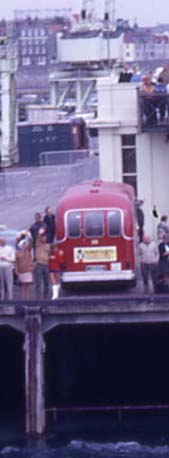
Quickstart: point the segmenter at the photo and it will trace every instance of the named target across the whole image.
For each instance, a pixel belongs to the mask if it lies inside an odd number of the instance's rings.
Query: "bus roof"
[[[130,202],[134,201],[135,197],[134,189],[129,185],[125,183],[106,182],[99,180],[95,180],[91,181],[85,181],[73,186],[66,189],[58,203],[58,208],[62,209],[63,212],[69,209],[80,208],[104,207],[121,206],[126,205],[127,201],[130,206]]]

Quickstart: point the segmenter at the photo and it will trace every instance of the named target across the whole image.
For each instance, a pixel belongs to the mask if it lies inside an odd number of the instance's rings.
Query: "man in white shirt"
[[[7,295],[9,300],[12,300],[13,296],[13,267],[15,259],[15,254],[14,250],[12,246],[8,245],[5,239],[0,239],[0,280],[1,296],[1,300],[5,300],[5,293],[7,289]]]
[[[156,291],[157,277],[157,265],[159,257],[158,247],[156,242],[151,240],[151,239],[150,235],[144,235],[143,240],[140,244],[139,247],[140,262],[141,272],[143,280],[144,285],[145,293],[149,293],[149,277],[151,277],[154,289],[154,293]]]

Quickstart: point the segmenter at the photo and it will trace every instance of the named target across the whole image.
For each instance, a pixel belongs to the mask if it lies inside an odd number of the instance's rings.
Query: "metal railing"
[[[62,164],[68,164],[73,163],[81,159],[85,159],[89,154],[89,150],[85,149],[83,150],[67,150],[61,151],[63,150],[55,151],[45,151],[39,154],[39,165],[42,166],[48,166]]]

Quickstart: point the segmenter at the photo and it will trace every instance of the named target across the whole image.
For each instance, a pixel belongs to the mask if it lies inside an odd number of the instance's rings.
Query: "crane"
[[[81,20],[83,21],[92,22],[94,11],[94,4],[95,0],[82,0],[81,11]]]
[[[115,24],[115,0],[105,0],[104,9],[104,20],[111,25],[111,26]]]

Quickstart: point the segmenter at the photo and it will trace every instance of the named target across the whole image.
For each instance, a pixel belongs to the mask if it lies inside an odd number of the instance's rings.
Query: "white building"
[[[128,37],[128,34],[126,33],[123,38],[123,50],[122,57],[123,55],[122,61],[126,63],[132,63],[137,61],[136,54],[136,43],[135,43],[133,35],[131,33]]]
[[[144,199],[144,207],[146,230],[155,236],[156,232],[157,220],[152,215],[153,206],[156,205],[159,215],[165,214],[169,214],[169,150],[169,146],[168,137],[169,129],[168,118],[164,127],[157,125],[147,129],[140,125],[140,116],[138,90],[136,83],[114,83],[111,77],[98,79],[98,117],[96,121],[91,121],[92,125],[98,126],[99,138],[100,172],[100,179],[120,182],[124,181],[133,184],[137,191],[137,195],[138,199]]]
[[[1,161],[3,166],[8,166],[16,162],[17,162],[17,138],[16,115],[16,104],[15,83],[15,79],[16,63],[15,59],[8,57],[3,53],[1,53],[2,50],[0,49],[0,147]]]

